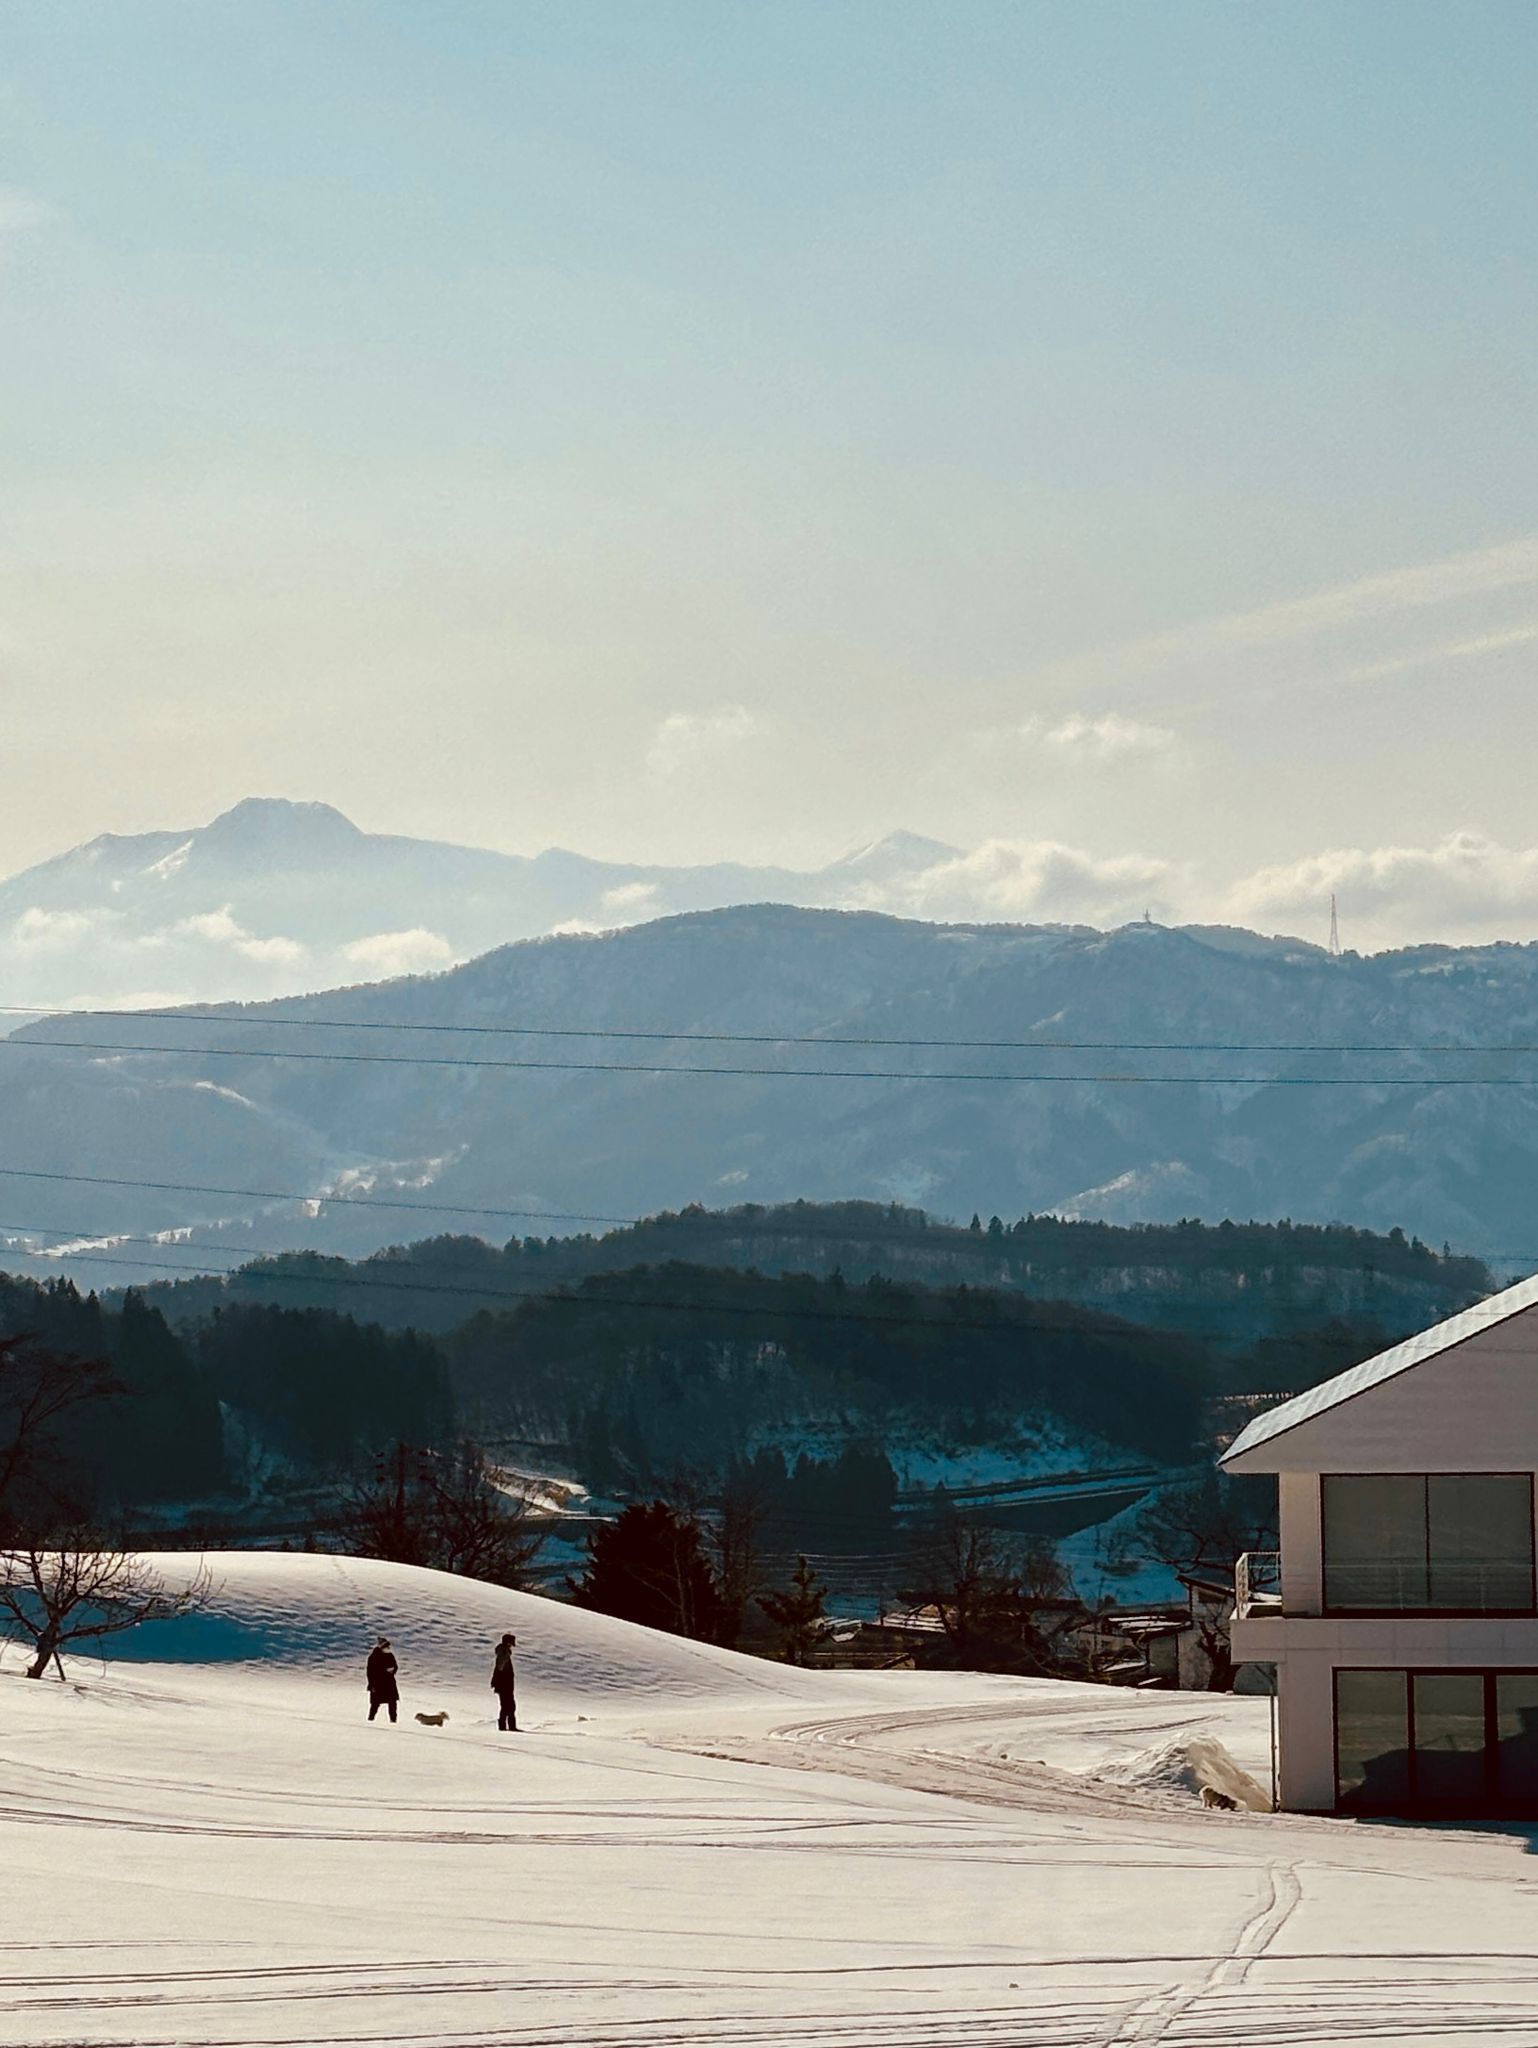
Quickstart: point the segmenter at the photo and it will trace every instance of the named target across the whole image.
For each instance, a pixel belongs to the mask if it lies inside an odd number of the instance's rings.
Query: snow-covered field
[[[0,1663],[1,2043],[293,2048],[322,2043],[428,2048],[962,2048],[1199,2048],[1538,2043],[1538,1871],[1526,1837],[1209,1812],[1141,1758],[1186,1737],[1218,1735],[1256,1777],[1267,1776],[1266,1703],[961,1676],[797,1673],[431,1573],[322,1556],[233,1554],[216,1560],[216,1611],[140,1634],[113,1664],[75,1660],[68,1683],[24,1681],[15,1650]],[[382,1628],[402,1659],[402,1723],[365,1725],[361,1659]],[[523,1735],[497,1735],[487,1683],[491,1641],[508,1626],[520,1634]],[[444,1710],[446,1727],[419,1727],[412,1712]]]

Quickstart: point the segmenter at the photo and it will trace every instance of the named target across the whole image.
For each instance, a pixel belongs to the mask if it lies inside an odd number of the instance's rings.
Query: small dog
[[[446,1723],[449,1717],[445,1710],[434,1713],[417,1712],[414,1717],[417,1722],[425,1726],[440,1727]]]
[[[1235,1799],[1211,1786],[1202,1786],[1201,1797],[1204,1807],[1226,1811],[1236,1811],[1238,1803]]]

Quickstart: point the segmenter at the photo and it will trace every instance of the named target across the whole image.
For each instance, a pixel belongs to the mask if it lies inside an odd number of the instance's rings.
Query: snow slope
[[[438,1575],[320,1557],[242,1555],[215,1560],[222,1586],[210,1615],[145,1633],[110,1664],[77,1660],[66,1684],[25,1682],[14,1650],[0,1660],[0,1848],[4,1912],[0,2042],[36,2048],[289,2048],[329,2042],[419,2048],[962,2048],[1225,2048],[1237,2043],[1531,2044],[1537,2038],[1538,1898],[1525,1838],[1205,1812],[1169,1757],[1194,1738],[1221,1739],[1253,1776],[1265,1771],[1265,1703],[935,1674],[799,1674]],[[521,1636],[524,1736],[497,1736],[485,1682],[490,1640],[510,1625]],[[363,1723],[362,1652],[383,1626],[402,1656],[402,1725]],[[417,1727],[415,1708],[449,1710],[446,1728]]]

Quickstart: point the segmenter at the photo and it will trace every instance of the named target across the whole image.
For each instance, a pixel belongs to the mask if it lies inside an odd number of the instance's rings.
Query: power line
[[[0,1050],[71,1050],[128,1055],[170,1055],[190,1058],[389,1065],[438,1068],[664,1075],[691,1078],[835,1079],[840,1080],[991,1084],[1040,1083],[1091,1086],[1169,1085],[1234,1087],[1322,1086],[1443,1088],[1448,1087],[1532,1088],[1538,1085],[1538,1076],[1373,1076],[1148,1074],[923,1070],[788,1067],[686,1066],[633,1062],[596,1062],[333,1051],[279,1048],[242,1048],[20,1038],[0,1038]],[[1191,1047],[1209,1053],[1214,1047]]]
[[[47,1005],[0,1004],[0,1014],[22,1015],[42,1021],[60,1017],[280,1029],[430,1033],[436,1035],[696,1043],[943,1050],[1159,1052],[1418,1055],[1538,1054],[1538,1042],[1479,1045],[1293,1041],[1145,1041],[1052,1038],[1002,1039],[802,1033],[747,1033],[639,1028],[516,1024],[491,1025],[381,1018],[356,1019],[239,1014],[191,1008],[160,1010],[51,1007]],[[55,1040],[22,1040],[26,1043],[67,1043]],[[106,1049],[158,1050],[146,1047]]]
[[[600,1222],[619,1228],[637,1228],[675,1212],[662,1211],[643,1216],[622,1216],[583,1212],[559,1212],[461,1204],[393,1200],[368,1194],[356,1196],[294,1191],[261,1190],[201,1183],[181,1183],[117,1176],[96,1176],[39,1169],[0,1166],[0,1178],[27,1178],[54,1183],[144,1191],[185,1193],[320,1206],[367,1213],[377,1209],[411,1212],[554,1221]],[[1504,1251],[1483,1253],[1457,1253],[1452,1256],[1501,1261],[1538,1260],[1538,1251]],[[1068,1227],[1083,1222],[1086,1227],[1125,1228],[1113,1225],[1101,1226],[1093,1219],[1065,1219],[1046,1214],[1034,1220]],[[939,1231],[951,1229],[968,1236],[960,1226],[933,1222],[926,1227]],[[276,1256],[296,1256],[310,1247],[289,1246]],[[1174,1229],[1175,1225],[1145,1225],[1136,1227],[1153,1230]],[[193,1224],[183,1228],[215,1228],[216,1224]],[[713,1215],[730,1215],[731,1210],[704,1212]],[[1303,1227],[1329,1231],[1328,1224]],[[766,1205],[771,1210],[788,1205]]]
[[[392,1200],[384,1197],[279,1191],[75,1174],[14,1167],[0,1167],[0,1176],[101,1187],[211,1195],[254,1200],[303,1203],[371,1211],[377,1209],[438,1214],[571,1222],[594,1222],[629,1227],[648,1219],[585,1213],[548,1211],[434,1202]]]
[[[979,1331],[1017,1337],[1050,1333],[1118,1339],[1139,1338],[1191,1343],[1192,1333],[1118,1319],[1107,1310],[1086,1306],[1078,1312],[1082,1319],[1069,1322],[1009,1317],[919,1316],[705,1300],[693,1301],[570,1291],[574,1281],[608,1277],[599,1273],[522,1290],[414,1280],[399,1281],[351,1271],[345,1274],[262,1272],[244,1264],[218,1268],[173,1260],[126,1257],[82,1247],[49,1253],[11,1246],[10,1254],[39,1259],[77,1256],[83,1262],[153,1272],[165,1280],[168,1269],[196,1278],[308,1286],[327,1286],[517,1302],[537,1301],[551,1307],[581,1309],[636,1309],[684,1314],[737,1316],[761,1322],[824,1322],[850,1327],[866,1326]],[[0,1221],[0,1229],[17,1234],[152,1245],[161,1241],[150,1237]],[[999,1289],[998,1297],[1029,1309],[1036,1299],[1015,1290]],[[282,1251],[256,1255],[282,1259],[293,1254]],[[1207,1331],[1196,1334],[1214,1337],[1226,1333]]]

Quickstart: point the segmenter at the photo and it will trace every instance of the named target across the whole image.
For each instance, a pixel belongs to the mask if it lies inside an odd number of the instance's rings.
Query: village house
[[[1538,1813],[1538,1588],[1535,1584],[1534,1476],[1538,1468],[1538,1277],[1514,1286],[1253,1419],[1221,1459],[1230,1473],[1278,1475],[1280,1555],[1250,1554],[1238,1563],[1233,1630],[1234,1658],[1275,1668],[1279,1804],[1288,1810],[1517,1816]]]

